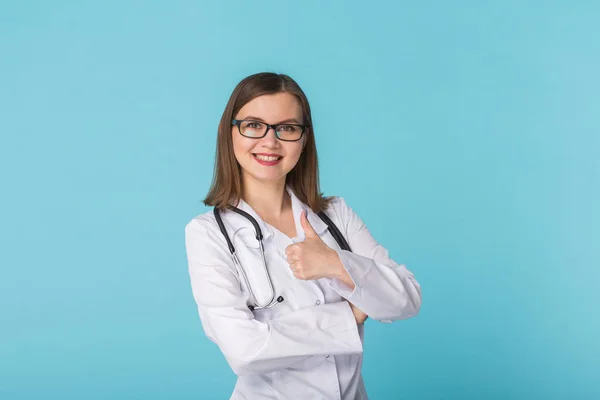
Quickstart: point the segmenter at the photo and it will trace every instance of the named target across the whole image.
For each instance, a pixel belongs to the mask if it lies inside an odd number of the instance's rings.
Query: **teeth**
[[[255,157],[261,160],[266,161],[275,161],[279,159],[281,157],[277,156],[269,156],[259,155],[255,155]]]

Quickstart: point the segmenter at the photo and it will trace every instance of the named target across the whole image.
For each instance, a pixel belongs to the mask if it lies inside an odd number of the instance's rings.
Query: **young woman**
[[[365,225],[341,197],[324,198],[319,189],[317,153],[309,103],[301,88],[289,76],[270,73],[260,73],[245,78],[235,88],[224,111],[218,128],[217,151],[213,183],[204,203],[214,209],[192,219],[186,226],[186,247],[192,289],[205,334],[219,347],[238,379],[231,399],[368,399],[361,375],[364,323],[367,316],[385,323],[414,316],[420,311],[421,289],[411,272],[388,257],[388,251],[376,242]]]

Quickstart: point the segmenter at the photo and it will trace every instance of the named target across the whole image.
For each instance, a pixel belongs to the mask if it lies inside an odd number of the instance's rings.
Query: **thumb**
[[[307,212],[308,211],[304,210],[301,215],[301,222],[306,238],[311,239],[320,239],[319,235],[317,234],[310,223],[307,218]]]

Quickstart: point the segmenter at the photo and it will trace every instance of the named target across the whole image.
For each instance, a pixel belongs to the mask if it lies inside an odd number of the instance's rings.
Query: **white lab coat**
[[[226,242],[211,211],[193,218],[185,227],[187,257],[193,294],[205,334],[218,346],[238,378],[231,399],[302,399],[353,400],[368,399],[361,375],[363,344],[363,325],[358,326],[346,299],[361,309],[372,319],[387,322],[415,316],[421,307],[421,288],[411,272],[388,257],[388,251],[374,240],[364,223],[340,197],[336,197],[326,212],[347,240],[352,252],[341,250],[323,221],[295,196],[288,186],[298,236],[292,239],[265,222],[242,200],[238,206],[256,219],[264,235],[265,256],[276,294],[284,297],[284,301],[269,309],[250,311],[248,305],[253,303],[242,277],[237,271]],[[308,281],[295,278],[286,260],[285,249],[288,245],[305,240],[300,218],[302,210],[307,210],[309,222],[327,245],[338,252],[344,266],[355,283],[353,290],[337,279],[330,278]],[[236,213],[227,211],[221,213],[224,224],[257,297],[270,298],[267,281],[264,277],[259,245],[251,222]]]

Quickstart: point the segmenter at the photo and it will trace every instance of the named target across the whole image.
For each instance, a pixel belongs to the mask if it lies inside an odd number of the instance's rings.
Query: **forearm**
[[[378,320],[387,321],[410,318],[419,312],[421,301],[421,294],[420,287],[413,275],[404,265],[399,265],[390,260],[385,264],[363,256],[342,250],[337,253],[346,273],[338,272],[335,278],[330,279],[329,283],[338,293],[371,317]]]
[[[332,270],[333,271],[330,277],[336,279],[340,281],[351,290],[355,290],[355,284],[350,275],[346,269],[339,254],[334,250],[332,250],[332,254],[331,256],[332,262],[331,262],[334,267]]]
[[[362,353],[362,345],[353,314],[346,301],[296,311],[271,320],[266,323],[261,323],[255,320],[224,318],[221,314],[217,317],[210,311],[201,314],[207,335],[218,344],[235,373],[241,375],[266,373],[290,367],[309,357],[320,355]]]

